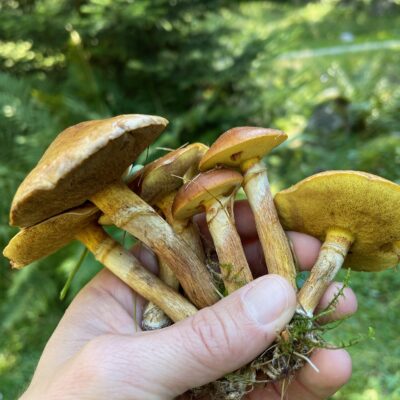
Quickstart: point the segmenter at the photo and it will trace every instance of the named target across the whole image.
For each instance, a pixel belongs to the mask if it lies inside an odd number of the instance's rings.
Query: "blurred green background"
[[[125,113],[145,113],[162,115],[171,121],[168,129],[149,153],[149,160],[164,153],[157,146],[174,148],[186,142],[199,141],[209,144],[223,131],[236,125],[259,125],[281,128],[289,134],[289,140],[267,159],[276,191],[313,173],[328,169],[357,169],[375,173],[400,183],[400,0],[253,1],[139,0],[0,0],[0,196],[1,214],[0,237],[2,249],[16,229],[8,227],[9,204],[18,185],[57,133],[67,126],[85,120]],[[1,258],[0,277],[0,399],[16,399],[28,382],[45,343],[71,299],[100,268],[89,256],[74,281],[67,299],[63,303],[58,299],[59,293],[80,253],[80,246],[73,244],[51,257],[19,272],[11,271],[6,260]],[[341,325],[330,337],[337,343],[367,333],[369,325],[376,328],[376,340],[363,342],[349,349],[355,362],[353,379],[333,398],[355,400],[400,399],[400,339],[399,335],[400,277],[397,270],[375,274],[351,274],[351,284],[359,296],[359,310],[355,317]]]

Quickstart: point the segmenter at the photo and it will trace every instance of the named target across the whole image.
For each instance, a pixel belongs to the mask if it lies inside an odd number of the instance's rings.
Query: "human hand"
[[[290,320],[295,310],[296,300],[294,291],[285,280],[275,275],[261,277],[212,306],[200,311],[193,317],[159,331],[141,332],[140,323],[144,301],[122,282],[104,269],[78,294],[66,312],[45,348],[30,386],[23,396],[22,400],[45,399],[115,399],[167,399],[176,397],[191,388],[213,381],[251,361],[274,341],[277,332],[281,331]],[[297,373],[287,391],[288,399],[323,399],[334,393],[349,379],[351,372],[351,361],[345,350],[319,350],[312,355],[312,361],[320,369],[319,374],[307,365]],[[258,277],[265,269],[264,258],[257,237],[251,213],[246,202],[238,202],[235,207],[236,222],[244,243],[246,253],[253,270]],[[316,259],[319,249],[319,242],[311,237],[297,233],[289,233],[298,261],[303,269],[309,269]],[[336,318],[353,313],[357,305],[353,292],[346,288],[331,318]],[[261,399],[281,399],[279,384],[275,384],[254,390],[247,398],[252,400]],[[148,268],[156,268],[156,258],[142,247],[136,247],[133,252]],[[336,292],[339,284],[332,284],[321,301],[321,307],[325,307]],[[203,233],[208,235],[204,224],[200,219],[199,225]]]

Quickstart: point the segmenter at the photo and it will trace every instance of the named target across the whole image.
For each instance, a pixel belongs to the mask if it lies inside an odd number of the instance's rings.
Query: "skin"
[[[98,400],[104,399],[125,400],[143,398],[150,399],[171,399],[180,395],[179,400],[188,399],[183,393],[190,388],[212,381],[250,361],[274,340],[275,332],[283,328],[295,311],[296,304],[295,293],[287,281],[275,275],[260,277],[211,307],[202,310],[193,317],[160,331],[140,332],[140,321],[144,301],[116,277],[104,269],[84,287],[71,304],[46,346],[38,365],[31,384],[21,399],[25,400],[48,399],[67,400],[71,399]],[[345,350],[319,350],[312,355],[312,360],[320,370],[319,374],[307,365],[299,371],[286,392],[288,399],[305,400],[325,399],[337,391],[351,377],[351,359]],[[235,210],[237,225],[245,247],[249,263],[255,272],[263,270],[263,258],[247,202],[238,202]],[[320,245],[319,241],[303,234],[290,232],[289,236],[302,269],[310,269],[317,257]],[[354,313],[358,305],[352,289],[346,288],[331,319]],[[276,384],[257,389],[247,396],[246,400],[281,400],[280,385]],[[135,247],[134,254],[150,269],[157,269],[157,263],[153,254],[141,247]],[[326,306],[341,284],[333,283],[322,298],[320,308]],[[196,219],[205,238],[209,235],[203,215]],[[263,301],[273,289],[275,300]]]

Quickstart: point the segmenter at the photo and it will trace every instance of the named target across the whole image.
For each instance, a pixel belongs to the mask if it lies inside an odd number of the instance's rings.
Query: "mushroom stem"
[[[171,319],[164,313],[162,309],[155,304],[153,302],[149,301],[143,310],[142,327],[145,331],[161,329],[168,326],[172,324]],[[161,280],[175,291],[178,292],[179,286],[179,282],[171,268],[167,265],[163,259],[159,259],[159,277]]]
[[[189,301],[168,286],[141,265],[137,259],[132,254],[125,250],[122,246],[107,235],[102,228],[94,222],[80,231],[76,236],[94,255],[97,260],[104,265],[119,278],[140,295],[156,304],[174,321],[178,321],[195,314],[197,310]]]
[[[262,247],[269,273],[277,274],[287,279],[294,288],[296,288],[296,269],[289,243],[278,217],[273,200],[268,179],[266,166],[262,160],[257,159],[254,159],[243,162],[241,166],[244,176],[243,186],[254,215],[257,230]]]
[[[206,205],[206,217],[208,225],[215,247],[218,257],[219,264],[223,281],[226,289],[229,294],[253,280],[252,274],[246,259],[240,238],[235,226],[233,214],[233,204],[234,198],[231,194],[230,196],[221,197]]]
[[[171,225],[176,234],[180,236],[192,249],[197,255],[202,262],[205,262],[205,256],[201,239],[200,234],[196,226],[192,222],[191,218],[183,219],[178,219],[173,217],[172,210],[172,205],[177,191],[174,191],[156,204],[162,211],[165,217],[167,222]]]
[[[298,302],[301,308],[297,312],[311,317],[322,296],[342,266],[346,256],[354,240],[353,235],[345,230],[333,228],[327,231],[326,238],[322,246],[317,260],[312,269],[309,277],[299,292],[298,297]]]
[[[174,219],[171,210],[175,195],[177,191],[175,190],[156,202],[157,207],[161,210],[167,221],[172,227],[176,234],[182,238],[193,250],[202,262],[205,262],[205,257],[199,233],[190,219],[182,220]],[[171,321],[160,308],[150,301],[144,309],[143,316],[142,326],[144,330],[156,330],[171,325]],[[179,289],[179,282],[174,273],[168,265],[163,259],[159,259],[159,275],[160,279],[176,291]]]
[[[173,270],[189,298],[197,307],[202,308],[218,302],[218,296],[211,277],[204,264],[187,244],[175,234],[171,226],[158,215],[155,210],[134,193],[122,182],[115,182],[92,196],[91,201],[106,214],[110,216],[115,225],[127,231],[154,250],[156,254],[166,262]]]

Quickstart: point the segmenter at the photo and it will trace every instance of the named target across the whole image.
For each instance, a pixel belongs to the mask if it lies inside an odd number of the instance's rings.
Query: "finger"
[[[199,311],[195,316],[162,330],[142,333],[135,338],[119,337],[117,345],[114,341],[112,352],[113,362],[107,362],[104,348],[97,351],[103,356],[102,364],[112,367],[121,364],[117,361],[119,356],[124,360],[140,360],[140,363],[130,363],[128,368],[124,368],[124,381],[135,383],[140,376],[140,382],[151,382],[152,396],[162,398],[170,398],[184,392],[190,388],[199,386],[215,380],[249,362],[271,344],[280,330],[290,321],[296,306],[296,298],[293,289],[284,279],[275,275],[269,275],[256,280],[212,306]],[[132,392],[127,398],[135,397]],[[152,380],[157,376],[156,385]],[[116,372],[112,370],[111,375],[115,376]]]
[[[337,303],[334,308],[332,312],[323,317],[319,319],[319,322],[325,323],[338,320],[344,318],[353,314],[357,311],[358,305],[357,299],[352,289],[347,287],[343,289],[343,283],[333,282],[328,288],[324,294],[315,312],[315,315],[325,310],[332,305],[333,300],[341,290],[342,294],[337,298]]]
[[[317,239],[311,236],[298,232],[288,231],[287,235],[292,245],[294,252],[299,263],[299,267],[303,270],[310,270],[315,263],[318,257],[321,245],[321,242]]]
[[[158,261],[157,257],[153,251],[145,245],[143,243],[139,242],[134,245],[131,250],[132,253],[143,265],[145,267],[152,272],[156,274],[158,274],[159,268]]]
[[[315,351],[310,359],[320,372],[318,372],[308,364],[299,371],[295,379],[289,387],[287,393],[289,399],[304,400],[313,400],[326,399],[337,391],[348,382],[351,376],[352,368],[352,364],[351,359],[347,351],[341,349],[337,350],[324,350]]]
[[[300,270],[310,270],[317,259],[320,247],[320,242],[316,239],[308,235],[296,232],[288,232],[288,236],[293,246],[299,266]],[[267,270],[263,250],[258,238],[248,239],[244,241],[244,250],[251,269],[255,278],[265,274]]]
[[[263,250],[261,244],[257,238],[253,239],[247,239],[243,244],[244,251],[251,270],[253,275],[255,279],[267,273],[267,269],[264,255]]]

